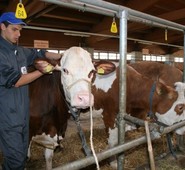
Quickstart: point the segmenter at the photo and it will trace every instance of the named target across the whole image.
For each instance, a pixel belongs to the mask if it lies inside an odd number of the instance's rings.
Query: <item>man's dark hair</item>
[[[1,22],[7,27],[9,27],[7,26],[11,24],[10,23],[6,21]]]

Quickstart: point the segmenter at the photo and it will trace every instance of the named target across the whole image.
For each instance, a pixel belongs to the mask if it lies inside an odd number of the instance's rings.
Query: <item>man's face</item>
[[[21,35],[20,32],[22,29],[22,25],[12,25],[10,24],[6,27],[2,22],[1,24],[1,33],[2,37],[11,43],[17,43],[20,36]]]

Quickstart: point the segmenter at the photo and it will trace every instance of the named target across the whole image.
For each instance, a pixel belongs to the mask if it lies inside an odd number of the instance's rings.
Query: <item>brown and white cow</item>
[[[109,133],[109,137],[108,142],[110,148],[116,145],[118,141],[117,142],[118,137],[116,123],[117,114],[119,110],[119,98],[118,100],[119,94],[119,72],[117,68],[117,71],[109,75],[105,76],[101,76],[97,75],[95,80],[92,93],[93,93],[95,98],[94,107],[96,109],[103,109],[103,118],[106,128]],[[156,82],[156,87],[152,99],[152,111],[157,117],[159,121],[167,125],[171,125],[175,123],[185,119],[185,110],[184,112],[185,104],[185,100],[184,95],[185,85],[179,82],[177,85],[177,91],[171,87],[164,84],[160,82]],[[127,65],[127,87],[126,112],[132,116],[142,119],[146,119],[147,115],[150,111],[150,93],[155,82],[155,81],[144,76],[139,73],[131,67]],[[184,133],[184,129],[182,128],[175,131],[178,133]],[[115,167],[117,165],[113,163],[110,164]]]
[[[115,71],[108,75],[98,75],[97,73],[92,89],[92,94],[90,91],[90,85],[93,77],[94,67],[91,58],[90,54],[86,51],[79,47],[72,47],[65,52],[61,60],[61,79],[65,93],[66,97],[68,101],[74,109],[79,108],[85,108],[94,104],[94,109],[103,109],[103,118],[105,126],[107,130],[111,135],[109,135],[109,143],[110,147],[114,146],[117,142],[115,142],[116,136],[113,137],[112,134],[117,131],[116,122],[116,117],[118,113],[118,109],[119,100],[118,102],[119,90],[119,80],[118,67]],[[138,118],[145,119],[150,110],[150,105],[149,100],[150,92],[154,83],[156,83],[152,100],[152,110],[155,115],[160,118],[160,121],[170,125],[184,119],[184,115],[185,113],[184,108],[185,101],[183,93],[185,88],[183,83],[177,83],[177,90],[160,82],[157,82],[142,75],[130,66],[127,66],[127,94],[126,109],[127,113]],[[169,123],[168,120],[169,116],[170,118]],[[73,61],[73,64],[70,62]]]
[[[54,153],[55,148],[60,145],[60,140],[64,137],[67,126],[67,122],[69,117],[69,108],[67,107],[66,100],[68,101],[71,106],[76,106],[72,109],[75,111],[80,108],[84,109],[88,107],[94,103],[93,95],[89,92],[93,75],[95,69],[91,59],[88,52],[84,50],[79,50],[77,47],[77,50],[66,50],[61,60],[61,66],[62,70],[58,71],[53,71],[53,73],[45,75],[36,80],[29,85],[30,103],[30,141],[34,141],[45,147],[46,170],[52,170],[52,160]],[[28,151],[28,157],[31,157],[31,142],[30,147]],[[52,61],[45,60],[55,65]],[[63,84],[65,88],[65,91],[63,91]]]

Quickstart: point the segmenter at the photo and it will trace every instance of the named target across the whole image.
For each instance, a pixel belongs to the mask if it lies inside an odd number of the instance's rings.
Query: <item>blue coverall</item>
[[[35,49],[31,49],[20,47],[10,43],[4,39],[0,35],[0,147],[3,153],[4,161],[2,166],[4,170],[23,170],[25,167],[29,142],[29,103],[28,84],[17,88],[14,86],[22,74],[26,74],[28,66],[32,64],[36,58],[45,56],[45,50],[40,50],[39,52]]]

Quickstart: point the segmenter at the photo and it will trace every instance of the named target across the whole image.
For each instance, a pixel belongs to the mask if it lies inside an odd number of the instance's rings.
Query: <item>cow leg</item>
[[[49,136],[51,135],[47,135],[44,133],[41,135],[37,135],[33,137],[32,136],[32,141],[33,141],[39,144],[45,148],[46,148],[45,150],[44,157],[45,155],[46,165],[46,170],[52,170],[52,161],[54,153],[54,149],[59,145],[57,141],[57,139],[60,139],[61,141],[62,137],[60,135],[59,138],[56,134],[53,138],[51,137]]]
[[[54,151],[55,150],[46,148],[45,151],[44,156],[45,154],[46,166],[46,170],[52,170],[52,161],[54,153]]]
[[[118,128],[116,127],[113,129],[109,129],[109,133],[108,142],[109,148],[113,148],[114,146],[118,145]],[[110,164],[113,169],[117,169],[117,161],[116,156],[114,156],[110,158]],[[130,131],[136,129],[136,127],[137,126],[133,125],[126,124],[125,131],[126,133],[126,131]]]
[[[31,150],[32,142],[31,140],[28,148],[28,152],[27,155],[29,161],[31,157]]]
[[[116,127],[113,129],[109,129],[109,133],[108,142],[109,148],[112,148],[118,144],[118,128]],[[117,169],[117,161],[116,156],[114,156],[110,158],[110,165],[113,169]]]

